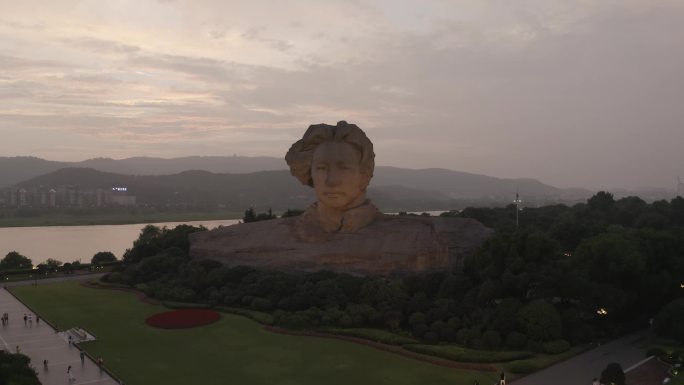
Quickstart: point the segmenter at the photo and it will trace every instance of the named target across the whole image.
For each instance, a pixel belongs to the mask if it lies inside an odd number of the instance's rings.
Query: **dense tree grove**
[[[159,299],[248,308],[273,313],[276,324],[289,328],[344,327],[375,327],[412,335],[429,343],[448,342],[489,349],[510,348],[555,353],[565,351],[572,345],[610,336],[644,326],[666,304],[684,295],[684,198],[647,204],[635,196],[614,201],[612,194],[600,192],[584,203],[571,207],[560,205],[524,209],[520,214],[520,227],[515,226],[515,205],[504,208],[468,208],[459,213],[450,212],[443,215],[475,218],[497,231],[479,252],[452,270],[417,275],[390,277],[360,277],[323,271],[298,274],[259,270],[248,267],[227,267],[212,260],[191,260],[188,256],[188,233],[204,229],[187,226],[164,230],[148,225],[124,257],[124,265],[106,278],[110,281],[130,284]],[[681,304],[677,302],[656,320],[663,335],[680,335]]]
[[[273,213],[270,207],[267,212],[257,214],[253,207],[251,207],[245,211],[243,218],[243,222],[246,223],[267,220],[274,219],[277,217]]]

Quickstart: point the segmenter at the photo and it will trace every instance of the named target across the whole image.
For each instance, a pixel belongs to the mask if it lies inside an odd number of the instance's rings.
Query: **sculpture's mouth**
[[[340,192],[324,192],[323,196],[330,198],[338,198],[343,196],[344,194]]]

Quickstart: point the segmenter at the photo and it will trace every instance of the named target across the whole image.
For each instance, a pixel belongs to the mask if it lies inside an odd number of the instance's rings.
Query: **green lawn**
[[[148,316],[166,309],[162,307],[142,303],[131,293],[83,288],[74,282],[12,288],[13,292],[41,315],[63,329],[75,326],[85,327],[99,339],[83,345],[92,356],[102,356],[106,364],[129,385],[246,384],[345,384],[390,384],[471,385],[476,378],[482,384],[497,382],[497,373],[478,373],[435,366],[349,342],[320,338],[282,335],[263,331],[261,325],[241,316],[224,314],[220,322],[200,328],[181,330],[164,330],[148,327],[143,320]]]

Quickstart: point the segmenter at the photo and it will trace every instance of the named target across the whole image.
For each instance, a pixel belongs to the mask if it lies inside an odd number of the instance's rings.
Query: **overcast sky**
[[[677,174],[684,176],[684,0],[591,0],[299,1],[226,1],[222,0],[152,1],[30,1],[0,0],[0,156],[32,155],[52,160],[80,160],[95,157],[218,155],[282,156],[310,124],[343,120],[359,125],[375,144],[376,164],[413,168],[439,167],[500,177],[531,177],[556,186],[588,188],[658,186],[673,188]]]

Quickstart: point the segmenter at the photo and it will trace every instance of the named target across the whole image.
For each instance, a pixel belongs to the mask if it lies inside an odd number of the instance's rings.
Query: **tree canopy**
[[[91,263],[95,265],[100,265],[104,263],[110,262],[114,262],[117,260],[115,255],[112,252],[108,251],[101,251],[94,254],[94,255],[91,260]]]
[[[19,253],[15,251],[10,251],[0,262],[0,270],[23,269],[29,269],[33,267],[32,261],[28,257],[24,256]]]

